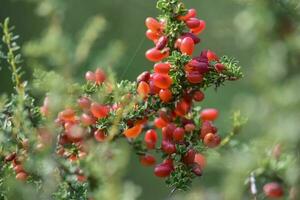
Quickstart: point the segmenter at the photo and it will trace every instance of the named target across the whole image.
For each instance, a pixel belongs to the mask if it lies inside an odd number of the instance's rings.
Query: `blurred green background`
[[[154,45],[144,37],[146,29],[144,23],[145,18],[149,16],[157,16],[158,12],[155,7],[156,0],[84,0],[60,0],[55,2],[58,14],[62,20],[62,28],[70,40],[78,38],[82,28],[92,16],[99,15],[106,19],[106,27],[94,44],[89,54],[90,60],[100,59],[108,55],[110,62],[106,62],[107,66],[101,66],[105,69],[110,68],[117,73],[118,80],[125,79],[134,80],[137,75],[144,71],[152,69],[152,64],[145,59],[144,52]],[[187,7],[197,8],[199,17],[207,22],[207,28],[201,36],[202,42],[198,48],[197,53],[204,49],[210,49],[221,55],[225,54],[236,57],[243,67],[245,78],[237,82],[228,83],[217,91],[213,90],[208,91],[203,106],[216,107],[222,112],[217,124],[223,135],[230,129],[230,115],[233,110],[243,109],[244,103],[240,99],[247,100],[247,96],[254,97],[259,94],[258,88],[253,87],[253,77],[257,76],[253,72],[253,58],[257,49],[258,42],[254,40],[247,45],[248,37],[252,37],[253,32],[246,32],[242,37],[238,34],[237,25],[252,23],[237,15],[251,5],[228,0],[208,0],[204,1],[194,0],[183,1]],[[38,0],[0,0],[0,20],[3,21],[5,17],[9,16],[16,27],[15,31],[21,36],[19,41],[21,46],[28,41],[42,37],[49,23],[50,19],[37,14]],[[141,187],[143,191],[140,200],[166,199],[169,191],[163,181],[154,177],[151,169],[141,167],[136,156],[132,156],[128,167],[127,174],[124,180],[130,180]],[[206,171],[208,175],[199,179],[194,185],[212,187],[220,184],[221,175],[213,168]],[[7,68],[2,68],[0,72],[0,93],[8,93],[12,91],[9,72]],[[99,66],[92,66],[93,62],[85,61],[75,73],[78,80],[83,81],[84,72]],[[99,52],[104,51],[110,47],[112,41],[118,41],[121,54],[99,54]],[[24,60],[24,65],[27,72],[26,77],[30,78],[33,70],[25,53]],[[249,123],[246,127],[248,133],[258,134],[259,128],[253,129],[256,123]],[[52,70],[50,65],[47,70]],[[298,68],[295,73],[300,73]],[[248,114],[246,109],[244,115]],[[247,108],[253,112],[252,108]]]

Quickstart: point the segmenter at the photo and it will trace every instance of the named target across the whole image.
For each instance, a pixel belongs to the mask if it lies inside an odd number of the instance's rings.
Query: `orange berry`
[[[150,91],[150,87],[149,84],[144,81],[141,81],[138,85],[137,91],[141,98],[145,98],[149,95]]]
[[[139,136],[143,128],[143,125],[139,124],[137,124],[131,128],[129,128],[124,131],[124,135],[128,138],[134,139],[135,138]]]

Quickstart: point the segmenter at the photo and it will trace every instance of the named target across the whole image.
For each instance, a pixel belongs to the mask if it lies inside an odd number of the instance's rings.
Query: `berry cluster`
[[[65,160],[75,166],[76,170],[66,172],[76,176],[78,182],[89,181],[80,166],[80,161],[87,157],[89,150],[87,141],[100,142],[107,142],[122,138],[126,138],[140,159],[141,164],[145,166],[154,166],[154,174],[158,177],[166,178],[166,182],[171,188],[186,190],[190,185],[194,177],[201,176],[206,162],[203,153],[206,149],[220,146],[221,139],[216,128],[213,123],[218,117],[218,110],[212,108],[202,109],[198,104],[205,99],[204,90],[212,86],[218,87],[226,81],[239,79],[242,75],[236,61],[225,56],[220,58],[211,50],[203,50],[200,55],[192,57],[195,49],[195,45],[200,43],[198,36],[205,28],[205,21],[196,18],[196,9],[187,10],[179,0],[159,0],[157,6],[163,13],[157,20],[150,17],[146,19],[147,30],[146,35],[150,40],[154,42],[155,46],[146,52],[146,58],[150,61],[155,63],[152,71],[145,71],[138,76],[136,82],[123,81],[117,84],[110,80],[102,70],[98,69],[94,72],[88,71],[85,76],[87,82],[83,88],[83,93],[77,98],[77,103],[67,107],[58,114],[56,121],[59,133],[56,143],[57,158]],[[39,128],[39,149],[44,149],[51,138],[47,128]],[[44,103],[40,110],[45,119],[52,114],[50,98],[46,97]],[[18,179],[25,180],[28,175],[24,170],[16,169]],[[14,153],[14,157],[6,160],[19,162],[19,158]],[[61,171],[66,171],[64,166]]]

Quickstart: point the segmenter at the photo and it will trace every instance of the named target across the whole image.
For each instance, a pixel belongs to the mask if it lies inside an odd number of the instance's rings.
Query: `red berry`
[[[197,35],[201,33],[205,30],[206,26],[206,25],[205,21],[201,20],[199,20],[200,24],[198,27],[191,29],[191,31],[192,33]]]
[[[92,125],[92,124],[96,123],[96,119],[90,115],[86,113],[83,113],[81,116],[81,121],[83,125],[88,126]]]
[[[185,71],[188,72],[199,72],[201,74],[207,73],[209,71],[208,62],[202,62],[195,59],[191,60],[185,67]]]
[[[163,140],[161,145],[162,151],[168,154],[172,154],[176,152],[176,148],[175,144],[167,140]]]
[[[207,53],[207,57],[209,61],[218,61],[219,59],[215,52],[208,50]]]
[[[186,154],[185,154],[183,158],[183,162],[188,165],[193,164],[194,162],[195,157],[196,153],[197,152],[193,149],[189,149]]]
[[[91,104],[91,108],[90,109],[92,113],[94,116],[95,117],[98,119],[105,118],[109,115],[110,110],[109,106],[99,104],[94,102],[94,103]]]
[[[186,38],[184,37],[189,37],[193,39],[194,43],[194,44],[198,44],[200,41],[200,40],[197,36],[192,33],[188,33],[190,32],[186,33],[184,33],[180,38],[182,42],[182,39]],[[178,48],[180,46],[179,44]]]
[[[151,76],[150,72],[146,71],[142,73],[137,77],[137,81],[138,83],[142,81],[147,82],[150,80],[150,74]]]
[[[203,92],[199,90],[200,91],[195,91],[193,97],[195,101],[199,102],[204,101],[202,100],[206,97],[205,96]]]
[[[173,171],[172,167],[168,166],[170,165],[164,164],[160,164],[156,166],[154,170],[154,172],[155,176],[163,178],[166,177],[168,177],[171,173]]]
[[[77,102],[78,104],[81,109],[89,109],[91,104],[91,102],[89,98],[85,97],[80,97],[82,98],[79,98]]]
[[[146,37],[151,40],[155,42],[159,39],[160,35],[156,32],[153,31],[149,29],[149,30],[146,31]]]
[[[94,138],[97,140],[95,141],[102,142],[106,139],[106,135],[104,131],[99,129],[94,132]]]
[[[145,25],[146,23],[147,28],[154,32],[154,33],[158,33],[161,32],[162,25],[155,19],[151,17],[147,17],[149,18],[146,18]]]
[[[170,140],[170,142],[173,138],[173,132],[175,131],[176,127],[176,125],[172,123],[167,124],[165,127],[162,128],[162,134],[163,140]]]
[[[159,117],[155,119],[154,122],[155,126],[158,128],[162,128],[168,125],[168,122],[163,119],[160,117]]]
[[[16,157],[16,152],[14,152],[10,154],[5,157],[4,160],[5,162],[9,162],[13,161]]]
[[[200,169],[204,169],[206,165],[206,161],[205,156],[199,153],[198,152],[195,156],[194,161],[196,163],[202,168]]]
[[[194,51],[194,47],[195,45],[193,39],[189,37],[187,37],[183,39],[180,46],[180,51],[185,54],[190,55],[192,55]]]
[[[186,21],[186,25],[191,29],[198,28],[200,26],[200,22],[199,19],[195,18],[191,18],[187,20]]]
[[[138,85],[137,91],[141,98],[143,98],[147,97],[150,92],[150,86],[148,85],[149,84],[143,81],[141,81]]]
[[[154,74],[153,77],[153,82],[155,86],[162,89],[166,89],[170,87],[172,83],[172,80],[170,76],[165,74]]]
[[[225,69],[225,66],[223,64],[219,63],[218,62],[215,66],[215,70],[220,73]]]
[[[172,92],[168,89],[162,89],[161,91],[160,89],[159,95],[160,99],[164,102],[166,103],[170,101],[172,98]]]
[[[175,112],[177,116],[183,116],[187,114],[190,109],[191,106],[189,102],[185,100],[180,100],[182,101],[179,101],[176,105],[174,112]]]
[[[179,127],[175,129],[173,133],[173,140],[177,142],[180,142],[184,140],[185,130],[182,128]]]
[[[283,196],[284,195],[284,191],[282,186],[279,183],[273,182],[269,183],[268,183],[264,185],[263,190],[266,196],[270,198],[279,198]]]
[[[188,72],[186,75],[188,81],[193,84],[198,84],[202,82],[203,80],[203,76],[198,72]]]
[[[165,36],[161,36],[157,42],[156,45],[156,49],[161,50],[162,50],[167,46],[168,42],[168,38]]]
[[[154,72],[160,74],[168,74],[169,72],[171,67],[169,63],[158,63],[154,65]]]
[[[221,140],[220,136],[216,135],[218,134],[209,133],[207,134],[206,134],[203,141],[205,145],[211,148],[217,147],[220,144]]]
[[[151,129],[149,130],[145,133],[145,135],[144,140],[148,149],[154,149],[158,138],[156,131],[152,129]]]
[[[213,121],[217,119],[218,115],[219,114],[217,109],[211,108],[206,108],[208,109],[203,109],[201,112],[200,116],[203,121]]]
[[[149,154],[147,154],[145,155],[140,157],[140,161],[142,165],[147,166],[151,166],[155,164],[156,162],[156,161],[155,157]]]
[[[153,49],[149,49],[146,53],[145,55],[148,60],[154,62],[158,62],[162,60],[166,57],[168,56],[168,51],[164,51],[156,49],[157,48],[151,48]]]
[[[194,131],[196,127],[195,126],[193,123],[189,123],[185,125],[185,130],[186,132],[190,132]]]
[[[201,139],[205,139],[204,138],[208,133],[212,133],[215,134],[217,131],[216,127],[213,126],[212,122],[208,121],[204,121],[202,124],[200,136]]]
[[[193,9],[189,9],[187,14],[183,16],[181,16],[177,19],[185,21],[193,17],[196,17],[197,13],[195,9],[191,8]]]
[[[96,78],[95,73],[90,71],[89,71],[87,72],[86,72],[85,76],[86,80],[91,82],[95,82]]]
[[[98,68],[97,70],[96,68],[95,75],[95,80],[96,84],[100,84],[104,82],[106,80],[106,76],[103,70],[102,70]]]
[[[16,179],[22,181],[28,180],[27,179],[28,176],[27,173],[23,172],[19,172],[18,174],[17,172]]]
[[[59,114],[59,118],[63,120],[65,122],[74,122],[75,120],[75,113],[73,109],[67,108],[69,109],[66,109],[60,113]]]
[[[141,124],[137,124],[131,128],[127,129],[124,131],[124,135],[128,138],[134,139],[135,138],[139,136],[143,128],[143,125]]]
[[[24,169],[22,165],[20,164],[17,165],[13,168],[16,174],[21,173],[19,172],[24,172]]]

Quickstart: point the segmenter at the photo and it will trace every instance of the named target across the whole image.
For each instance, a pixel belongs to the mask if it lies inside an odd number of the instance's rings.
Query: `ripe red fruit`
[[[149,130],[145,133],[145,135],[144,140],[148,149],[154,149],[158,138],[156,131],[152,129],[151,129]]]
[[[155,48],[151,48],[153,49],[149,49],[148,52],[147,50],[145,55],[148,60],[153,62],[157,62],[162,60],[166,57],[167,57],[169,53],[168,52],[168,51],[159,50]]]
[[[176,105],[174,112],[175,112],[177,116],[183,116],[187,114],[190,109],[190,105],[191,106],[189,102],[185,100],[180,100],[182,101],[179,101]]]
[[[106,135],[104,131],[99,129],[94,132],[94,138],[97,140],[95,141],[102,142],[106,139]]]
[[[128,138],[133,139],[139,136],[142,130],[143,126],[142,124],[137,124],[135,125],[131,128],[127,129],[124,131],[124,135]]]
[[[156,162],[156,161],[155,157],[149,154],[147,154],[142,156],[141,155],[140,160],[141,164],[145,166],[151,166],[155,164]]]
[[[215,66],[215,70],[220,73],[225,69],[225,66],[223,64],[219,63],[218,62]]]
[[[206,161],[205,156],[200,153],[196,153],[198,154],[195,154],[194,162],[200,166],[202,170],[203,169],[204,169],[206,165]]]
[[[191,33],[187,32],[189,33],[184,33],[179,39],[181,40],[180,43],[181,43],[182,39],[186,38],[184,37],[189,37],[193,39],[194,43],[194,44],[198,44],[200,41],[200,40],[195,34]],[[178,48],[180,46],[179,44]]]
[[[149,30],[146,31],[146,37],[151,40],[155,42],[159,39],[160,35],[156,32],[153,31],[149,29]]]
[[[150,79],[151,73],[147,71],[144,71],[146,72],[142,72],[137,78],[137,81],[138,83],[142,81],[147,82],[147,84]]]
[[[200,25],[200,20],[196,18],[192,17],[194,18],[191,18],[187,20],[186,21],[186,25],[191,29],[198,28]]]
[[[98,118],[96,119],[106,118],[109,114],[110,110],[109,106],[104,105],[97,103],[96,104],[95,102],[91,104],[91,108],[90,109],[94,117]]]
[[[166,126],[167,126],[168,122],[163,119],[160,117],[159,117],[155,119],[154,122],[155,126],[158,128],[162,128]]]
[[[162,151],[168,154],[172,154],[176,152],[176,148],[175,144],[167,140],[163,140],[161,146]]]
[[[176,125],[172,123],[167,124],[164,128],[163,126],[162,133],[163,140],[170,140],[170,142],[173,138],[173,132],[175,131],[176,127]]]
[[[157,165],[154,170],[154,172],[155,176],[160,177],[162,178],[167,177],[170,175],[173,170],[173,169],[170,165],[163,163],[158,165]]]
[[[65,122],[74,122],[75,120],[75,113],[73,109],[68,108],[63,111],[59,113],[59,118]]]
[[[98,68],[97,70],[96,68],[95,75],[95,80],[96,84],[100,84],[104,82],[106,80],[106,76],[103,70],[102,70]]]
[[[153,82],[155,86],[162,89],[166,89],[170,87],[172,83],[172,80],[170,76],[165,74],[154,74],[153,77]]]
[[[95,82],[96,78],[95,73],[91,71],[87,71],[89,72],[86,72],[85,76],[86,80],[91,82]]]
[[[89,98],[87,97],[82,97],[78,99],[77,102],[80,108],[83,109],[89,109],[91,104],[91,102]]]
[[[192,172],[197,176],[201,176],[202,175],[202,171],[201,167],[197,164],[194,164],[193,169],[192,167]]]
[[[81,121],[83,125],[88,126],[92,125],[92,124],[96,123],[96,119],[90,115],[86,113],[83,113],[81,116]]]
[[[20,164],[17,165],[13,168],[16,174],[21,173],[19,172],[24,172],[24,169],[22,165]]]
[[[203,92],[199,90],[200,91],[195,91],[193,97],[195,101],[199,102],[204,101],[202,100],[206,97],[205,96]]]
[[[148,17],[147,19],[146,17],[145,24],[147,27],[149,29],[155,33],[157,33],[161,32],[162,25],[155,19],[151,17]]]
[[[200,138],[203,139],[205,139],[203,138],[207,135],[205,134],[211,133],[215,134],[217,132],[217,128],[213,126],[212,122],[208,121],[204,121],[202,124],[201,129]]]
[[[4,159],[5,162],[9,162],[13,161],[16,157],[16,152],[14,152],[12,153],[7,155]]]
[[[183,16],[179,16],[178,19],[181,20],[185,21],[193,17],[196,17],[197,13],[195,9],[191,8],[193,9],[189,9],[187,14]]]
[[[18,174],[17,172],[16,179],[22,181],[28,180],[27,179],[28,176],[27,173],[23,172],[19,172]]]
[[[148,96],[150,92],[150,86],[145,81],[141,81],[138,85],[137,91],[141,98],[144,98]]]
[[[172,98],[172,92],[168,89],[162,89],[161,91],[160,89],[159,96],[161,100],[162,101],[166,103],[170,101]]]
[[[201,74],[198,72],[188,72],[186,75],[188,81],[193,84],[198,84],[202,82],[203,81],[203,77],[202,74]]]
[[[189,37],[187,37],[183,39],[180,46],[180,51],[183,53],[191,56],[193,54],[195,46],[193,39]]]
[[[195,124],[191,123],[189,123],[184,126],[186,132],[190,132],[194,131],[196,127],[195,128]]]
[[[211,133],[207,133],[209,134],[206,134],[203,141],[205,145],[211,148],[217,147],[220,144],[221,140],[220,136],[216,134]]]
[[[185,130],[183,128],[179,127],[175,129],[173,133],[173,140],[177,142],[180,142],[184,140]]]
[[[211,108],[206,108],[208,109],[203,109],[201,112],[200,116],[203,121],[212,121],[216,120],[219,114],[217,109]]]
[[[218,61],[219,59],[215,52],[208,50],[207,53],[207,57],[209,61]]]
[[[205,62],[195,59],[191,60],[185,67],[185,71],[188,72],[199,72],[201,74],[207,73],[209,71],[208,62]]]
[[[183,157],[183,162],[188,165],[193,164],[194,162],[195,157],[196,153],[197,152],[193,149],[189,149],[185,155]]]
[[[165,36],[161,36],[158,40],[156,44],[156,49],[161,50],[162,50],[167,46],[168,42],[168,38]]]
[[[168,74],[169,72],[171,67],[169,63],[158,63],[154,65],[154,72],[160,74]]]
[[[198,27],[191,29],[191,31],[192,33],[197,35],[201,33],[205,30],[206,26],[206,25],[205,21],[201,20],[199,20],[200,23]]]
[[[282,186],[279,183],[275,182],[270,182],[272,183],[268,183],[264,185],[263,190],[266,196],[270,198],[279,198],[283,196],[284,195],[284,191]]]

